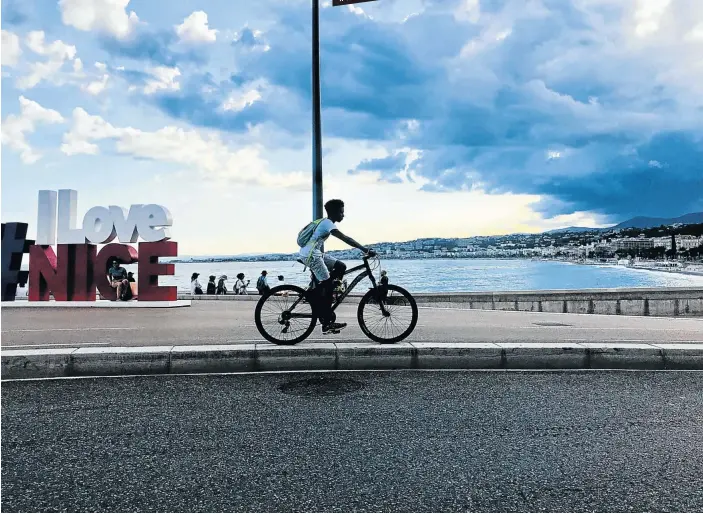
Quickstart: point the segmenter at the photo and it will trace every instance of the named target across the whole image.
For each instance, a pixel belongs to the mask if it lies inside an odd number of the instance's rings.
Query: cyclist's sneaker
[[[322,330],[323,334],[327,334],[331,333],[335,334],[340,332],[341,330],[347,326],[347,323],[331,323],[327,325],[323,325]]]

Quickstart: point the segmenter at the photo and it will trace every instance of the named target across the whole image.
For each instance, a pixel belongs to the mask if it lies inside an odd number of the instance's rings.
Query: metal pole
[[[322,169],[321,114],[320,59],[319,28],[319,0],[312,0],[313,5],[312,10],[313,15],[312,20],[313,29],[312,32],[312,90],[313,114],[313,220],[323,218],[323,186]]]

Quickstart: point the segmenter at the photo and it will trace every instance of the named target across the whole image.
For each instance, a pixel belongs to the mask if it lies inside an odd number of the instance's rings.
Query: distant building
[[[654,248],[654,242],[652,238],[629,238],[615,239],[611,242],[615,250],[634,250]]]
[[[678,250],[686,250],[690,249],[695,248],[701,245],[701,238],[689,235],[678,235],[675,237]]]

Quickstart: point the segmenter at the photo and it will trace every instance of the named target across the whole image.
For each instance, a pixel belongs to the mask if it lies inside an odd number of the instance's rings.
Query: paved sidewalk
[[[655,318],[492,311],[473,311],[421,308],[417,330],[405,341],[392,345],[379,345],[367,339],[358,328],[355,307],[342,307],[339,318],[350,325],[341,335],[323,337],[318,330],[306,342],[293,346],[277,346],[263,341],[253,323],[253,305],[241,302],[206,302],[187,309],[170,310],[150,309],[135,311],[18,310],[2,311],[2,379],[99,375],[199,373],[285,370],[386,369],[703,369],[703,319]]]
[[[2,310],[2,350],[24,348],[52,348],[98,346],[222,345],[264,343],[254,324],[254,302],[194,302],[192,307],[181,309],[98,310],[66,309],[28,309]],[[703,343],[703,318],[665,318],[496,311],[420,308],[418,326],[407,342],[466,343],[576,343],[599,342],[635,343]],[[340,335],[323,336],[317,327],[308,342],[370,342],[359,329],[355,305],[343,305],[338,312],[339,319],[350,324]]]

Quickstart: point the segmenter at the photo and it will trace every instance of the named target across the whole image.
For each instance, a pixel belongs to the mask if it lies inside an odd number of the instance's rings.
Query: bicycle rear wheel
[[[360,301],[357,316],[360,327],[366,336],[379,343],[395,343],[403,340],[413,332],[418,320],[418,310],[415,300],[409,292],[401,287],[389,284],[387,297],[381,300],[380,306],[375,289],[369,290]]]
[[[306,339],[314,329],[317,319],[311,302],[306,291],[299,287],[291,285],[282,285],[273,288],[261,297],[255,308],[255,323],[260,333],[266,340],[279,345],[294,345]]]

